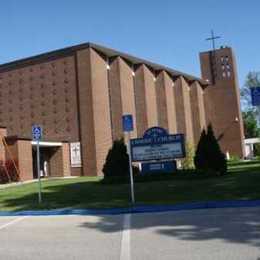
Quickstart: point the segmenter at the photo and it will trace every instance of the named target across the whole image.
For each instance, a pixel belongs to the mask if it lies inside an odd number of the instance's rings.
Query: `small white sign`
[[[81,167],[81,149],[80,142],[73,142],[75,143],[70,143],[70,153],[71,167]]]

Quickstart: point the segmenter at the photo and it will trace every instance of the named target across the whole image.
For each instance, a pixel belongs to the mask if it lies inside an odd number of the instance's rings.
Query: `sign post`
[[[37,143],[37,165],[38,183],[39,188],[38,191],[38,202],[40,203],[42,202],[41,185],[40,167],[40,149],[39,142],[42,137],[42,129],[41,127],[37,125],[33,125],[32,127],[32,131],[33,141],[34,139]]]
[[[133,176],[132,161],[131,153],[130,140],[130,132],[133,131],[133,120],[132,115],[123,115],[122,119],[123,125],[123,130],[126,134],[127,144],[127,150],[129,157],[129,170],[130,176],[131,194],[131,201],[133,205],[135,203],[134,186]]]

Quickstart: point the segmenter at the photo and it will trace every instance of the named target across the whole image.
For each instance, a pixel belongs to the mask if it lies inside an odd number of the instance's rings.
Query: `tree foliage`
[[[193,145],[188,142],[186,142],[185,150],[186,152],[186,156],[182,161],[182,168],[185,169],[194,169],[194,159],[195,153]]]
[[[202,131],[200,139],[197,148],[194,159],[194,163],[197,170],[204,172],[216,173],[221,175],[226,173],[227,171],[227,162],[225,156],[222,152],[215,136],[214,133],[213,129],[211,125],[209,125],[207,129],[207,133],[205,130]]]
[[[103,167],[104,178],[105,177],[125,177],[129,175],[129,158],[127,153],[127,149],[123,139],[119,139],[121,140],[115,140],[113,143],[112,147],[108,152],[106,159],[106,161]]]
[[[257,116],[256,112],[253,110],[247,110],[249,111],[242,112],[244,127],[245,138],[250,138],[259,137],[260,135],[260,130],[258,127],[256,118]]]

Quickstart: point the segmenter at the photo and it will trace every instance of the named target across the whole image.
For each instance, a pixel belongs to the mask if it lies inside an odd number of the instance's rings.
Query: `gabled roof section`
[[[18,67],[22,67],[35,64],[44,61],[48,60],[53,59],[53,60],[59,57],[73,55],[77,51],[88,48],[92,48],[106,56],[110,58],[112,57],[119,56],[123,58],[128,61],[134,65],[145,64],[150,67],[155,71],[160,70],[164,70],[168,72],[173,78],[178,78],[176,77],[182,76],[189,82],[197,81],[203,86],[207,86],[208,82],[200,78],[178,71],[165,66],[161,65],[142,59],[136,57],[125,53],[121,52],[96,44],[88,42],[90,43],[85,43],[78,45],[57,50],[34,56],[19,60],[18,60],[0,65],[0,72],[7,71]]]

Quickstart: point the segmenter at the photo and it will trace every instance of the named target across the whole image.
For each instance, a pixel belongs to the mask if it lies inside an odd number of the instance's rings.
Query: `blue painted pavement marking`
[[[164,212],[170,211],[189,210],[197,209],[220,208],[227,208],[250,207],[255,207],[260,206],[260,200],[229,200],[227,201],[219,201],[199,202],[189,203],[170,205],[141,205],[125,208],[119,208],[97,209],[67,209],[45,210],[31,210],[11,212],[5,211],[0,211],[0,216],[36,216],[59,215],[113,215],[135,213],[141,213]]]

